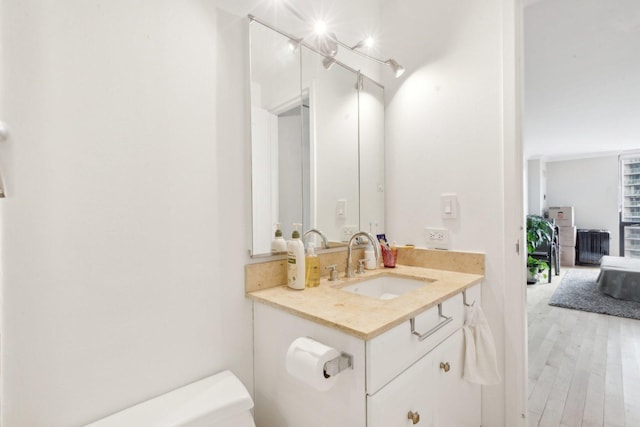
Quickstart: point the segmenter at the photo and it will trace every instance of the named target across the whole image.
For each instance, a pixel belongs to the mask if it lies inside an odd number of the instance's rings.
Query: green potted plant
[[[536,248],[545,242],[551,243],[551,225],[542,217],[534,215],[529,215],[527,218],[527,251],[528,255],[527,260],[527,266],[528,272],[527,283],[532,284],[537,282],[537,277],[538,273],[544,270],[550,269],[549,265],[544,261],[538,259],[532,256]]]

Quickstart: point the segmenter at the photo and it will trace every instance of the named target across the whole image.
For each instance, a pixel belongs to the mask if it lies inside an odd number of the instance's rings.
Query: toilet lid
[[[219,373],[119,412],[87,426],[88,427],[122,427],[148,425],[160,427],[187,427],[199,425],[205,422],[214,422],[251,409],[253,405],[253,401],[245,387],[231,371],[224,371]]]

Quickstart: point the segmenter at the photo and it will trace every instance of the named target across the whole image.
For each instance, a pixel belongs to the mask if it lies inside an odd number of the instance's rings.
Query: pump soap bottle
[[[292,235],[292,239],[287,242],[288,259],[287,266],[287,283],[290,288],[298,290],[303,290],[305,287],[305,256],[304,245],[301,240],[298,227],[302,225],[293,223],[294,229]]]
[[[276,223],[276,227],[275,236],[271,244],[271,253],[282,253],[287,252],[287,244],[283,236],[279,223]]]
[[[315,253],[315,244],[311,242],[308,245],[307,254],[305,260],[305,266],[306,270],[305,275],[305,287],[315,287],[319,286],[320,282],[320,262],[318,257]]]
[[[374,270],[377,268],[376,261],[377,261],[375,255],[374,248],[371,242],[369,240],[368,243],[366,247],[364,252],[364,256],[366,260],[365,264],[365,268],[368,270]],[[377,241],[376,244],[378,244]]]

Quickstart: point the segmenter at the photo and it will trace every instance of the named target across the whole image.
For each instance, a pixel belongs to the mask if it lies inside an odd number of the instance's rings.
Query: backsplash
[[[402,265],[422,267],[426,267],[434,269],[483,275],[485,274],[485,254],[483,253],[452,251],[416,248],[399,247],[397,263]]]
[[[481,253],[435,250],[430,249],[399,247],[397,263],[402,265],[424,267],[441,270],[484,275],[485,271],[485,255]],[[245,292],[252,292],[273,287],[287,285],[287,258],[271,261],[245,265]],[[340,276],[344,275],[346,267],[346,251],[341,251],[319,254],[320,261],[321,277],[326,277],[329,273],[327,266],[336,264]],[[364,258],[364,249],[353,249],[353,268],[357,266],[358,260]]]

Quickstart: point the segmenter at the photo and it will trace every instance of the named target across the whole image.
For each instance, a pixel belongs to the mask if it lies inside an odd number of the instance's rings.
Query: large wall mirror
[[[382,86],[357,71],[337,62],[328,61],[310,46],[293,44],[291,38],[257,21],[250,21],[251,80],[252,198],[252,256],[270,254],[276,223],[280,223],[285,239],[290,239],[294,223],[301,223],[301,233],[313,228],[319,230],[327,237],[330,246],[341,246],[355,231],[364,230],[376,233],[384,230],[384,94]],[[321,247],[321,240],[316,240],[317,247]],[[318,238],[314,234],[309,240]]]

